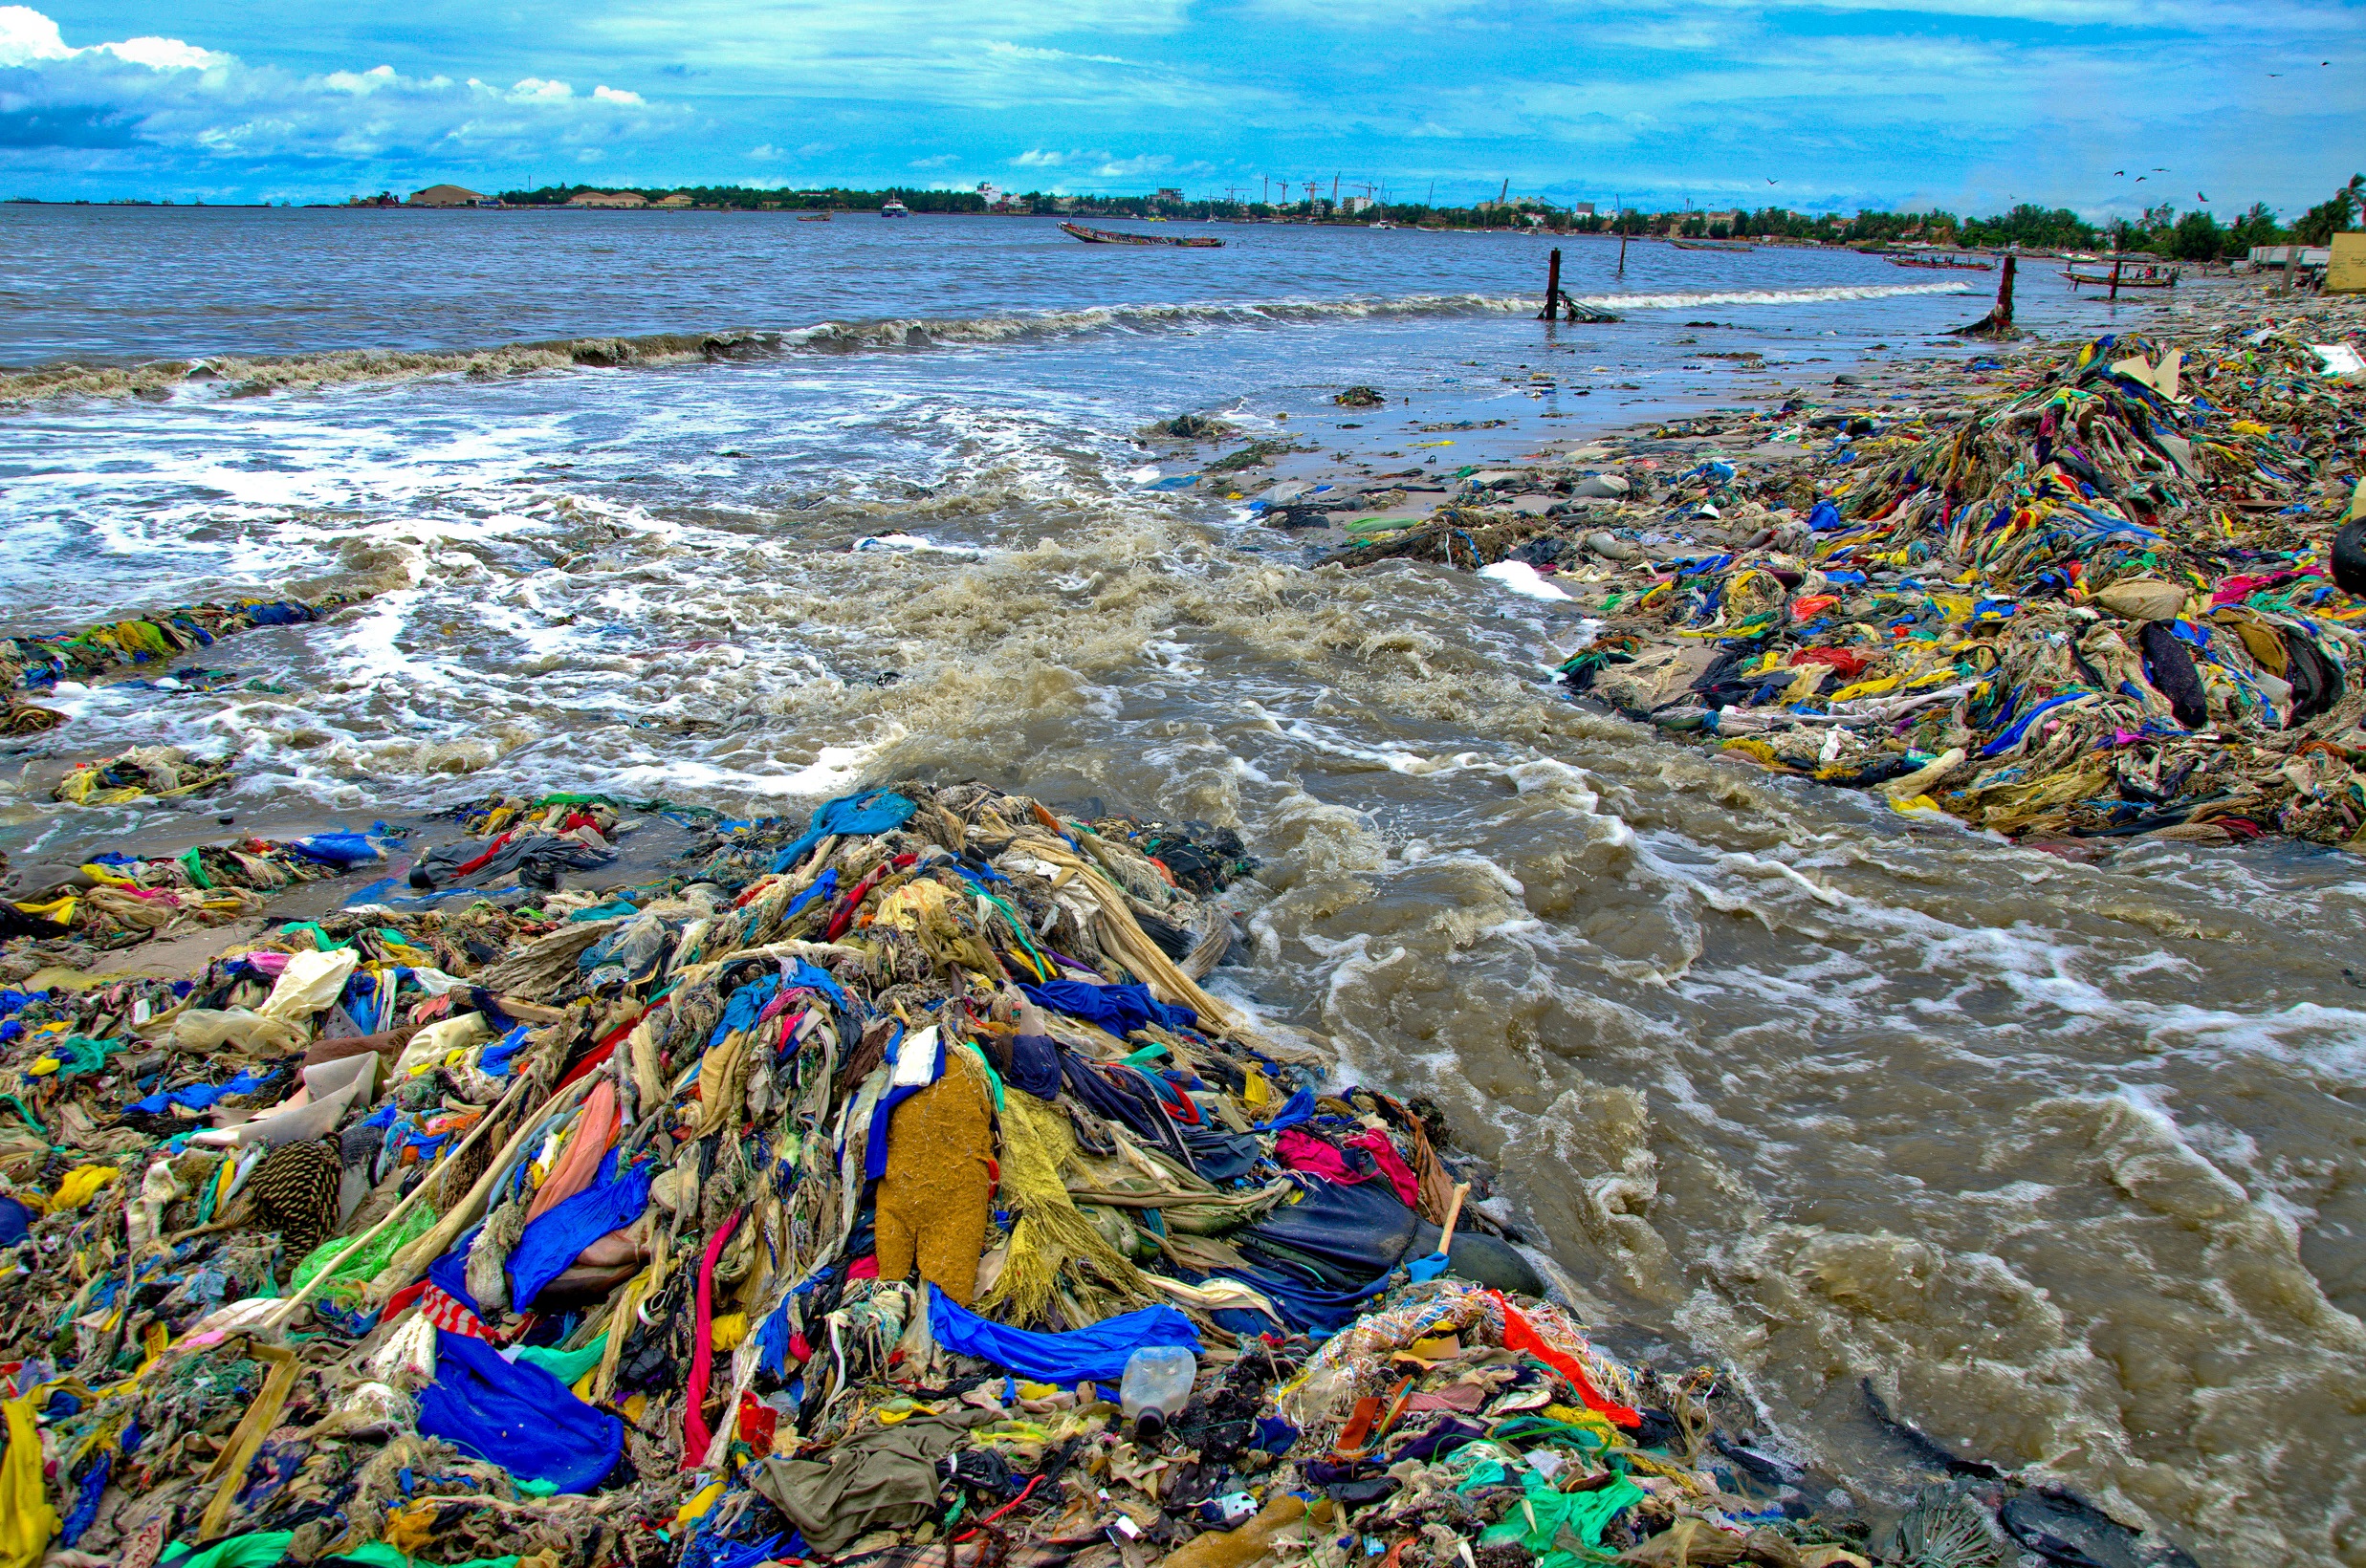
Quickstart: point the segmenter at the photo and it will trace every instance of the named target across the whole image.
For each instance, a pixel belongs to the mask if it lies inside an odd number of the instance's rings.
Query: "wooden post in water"
[[[1628,243],[1628,235],[1622,230],[1621,237],[1621,243],[1617,270],[1617,275],[1623,279],[1625,260]]]
[[[1544,308],[1538,318],[1549,321],[1557,319],[1560,297],[1560,281],[1562,262],[1562,250],[1558,248],[1551,250],[1548,265],[1548,277]]]
[[[2114,263],[2109,298],[2115,301],[2119,287],[2123,263],[2123,258],[2114,253]]]
[[[2017,255],[2009,253],[2004,257],[2000,285],[1992,316],[1993,323],[2000,329],[2011,328],[2013,314],[2013,294]]]

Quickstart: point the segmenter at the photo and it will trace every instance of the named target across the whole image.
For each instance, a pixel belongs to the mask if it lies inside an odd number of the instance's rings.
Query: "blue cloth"
[[[111,1477],[115,1457],[112,1450],[102,1451],[84,1477],[75,1505],[59,1524],[57,1539],[62,1546],[71,1549],[96,1520],[99,1500]]]
[[[1021,983],[1021,991],[1040,1006],[1092,1022],[1121,1036],[1149,1023],[1172,1030],[1196,1028],[1197,1014],[1194,1009],[1159,1003],[1141,983],[1098,985],[1088,982],[1063,980],[1039,984]]]
[[[1336,1333],[1362,1315],[1363,1304],[1383,1291],[1390,1276],[1385,1274],[1354,1291],[1333,1291],[1276,1272],[1252,1267],[1216,1270],[1217,1274],[1246,1284],[1263,1294],[1291,1327],[1315,1334]],[[1243,1309],[1239,1309],[1247,1326],[1234,1329],[1238,1332],[1259,1332],[1271,1330],[1271,1320]]]
[[[1055,1100],[1059,1095],[1063,1077],[1056,1041],[1046,1035],[1019,1034],[1012,1041],[1010,1065],[1004,1076],[1006,1082],[1044,1100]]]
[[[2052,708],[2078,700],[2087,693],[2071,691],[2049,698],[2018,718],[2007,729],[1983,747],[1977,754],[1983,758],[1994,756],[2009,749],[2020,742],[2032,722]]]
[[[524,1312],[542,1288],[571,1266],[590,1243],[637,1220],[647,1208],[653,1166],[646,1160],[616,1175],[617,1150],[611,1149],[603,1158],[593,1184],[583,1191],[558,1204],[528,1225],[507,1263],[514,1309]]]
[[[846,992],[829,973],[800,958],[794,961],[789,982],[791,988],[806,988],[826,996],[838,1011],[850,1013],[854,1011]]]
[[[520,1024],[510,1031],[502,1039],[485,1048],[479,1058],[479,1068],[491,1077],[506,1077],[511,1070],[512,1059],[516,1052],[524,1046],[529,1030],[527,1025]]]
[[[195,1110],[206,1110],[227,1096],[252,1092],[266,1081],[268,1074],[250,1069],[220,1085],[197,1083],[167,1092],[161,1090],[126,1106],[126,1111],[152,1115],[163,1114],[170,1104]]]
[[[1310,1089],[1303,1087],[1294,1092],[1271,1120],[1255,1124],[1255,1130],[1260,1132],[1278,1131],[1309,1120],[1315,1115],[1317,1098]]]
[[[823,872],[816,882],[794,898],[782,917],[784,923],[794,918],[818,900],[835,899],[839,882],[839,872],[833,867]]]
[[[1848,526],[1840,516],[1835,505],[1828,499],[1818,500],[1806,520],[1808,526],[1813,532],[1827,532],[1838,530]]]
[[[930,1287],[930,1333],[939,1344],[955,1353],[978,1357],[1018,1376],[1063,1386],[1085,1381],[1119,1383],[1132,1351],[1150,1346],[1181,1346],[1197,1355],[1202,1347],[1194,1327],[1178,1310],[1162,1304],[1110,1318],[1083,1329],[1058,1334],[1038,1333],[997,1324],[959,1307],[932,1283]]]
[[[318,834],[289,841],[286,846],[315,860],[342,867],[383,860],[383,853],[365,835],[347,832]]]
[[[723,1015],[711,1033],[707,1050],[719,1045],[733,1033],[753,1028],[763,1011],[781,989],[781,977],[777,973],[767,975],[737,988],[728,998]]]
[[[596,1488],[616,1468],[623,1451],[623,1422],[576,1399],[552,1372],[529,1362],[511,1363],[482,1340],[438,1330],[437,1377],[419,1396],[418,1428],[423,1434],[442,1438],[471,1456],[505,1468],[512,1475],[551,1482],[561,1492],[581,1493]]]
[[[29,1235],[33,1210],[13,1198],[0,1197],[0,1248],[13,1247],[25,1241]]]
[[[433,1261],[427,1270],[429,1282],[482,1318],[482,1311],[466,1286],[465,1275],[467,1254],[482,1229],[481,1224],[464,1233],[449,1251]]]
[[[780,851],[769,867],[775,875],[792,868],[825,837],[833,835],[876,835],[903,825],[916,811],[915,803],[886,789],[877,789],[827,801],[812,814],[806,833]]]

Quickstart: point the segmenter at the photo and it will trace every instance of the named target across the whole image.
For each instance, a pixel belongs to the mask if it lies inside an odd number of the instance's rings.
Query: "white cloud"
[[[963,162],[960,155],[951,153],[912,160],[909,166],[917,169],[931,169],[949,167]]]
[[[1054,168],[1062,166],[1071,159],[1093,156],[1080,153],[1065,153],[1053,150],[1032,149],[1010,161],[1013,166],[1023,167]]]
[[[393,83],[397,75],[391,65],[383,64],[364,72],[334,72],[326,75],[321,80],[330,89],[358,96],[367,94]]]
[[[155,36],[141,36],[118,42],[100,44],[96,47],[125,60],[158,70],[201,70],[229,64],[232,56],[193,46],[181,40]]]
[[[77,53],[64,43],[58,25],[44,14],[21,5],[0,6],[0,68],[24,66],[34,61],[63,59]]]
[[[1165,171],[1172,166],[1174,160],[1167,155],[1144,155],[1124,159],[1106,158],[1091,171],[1097,177],[1106,179],[1128,178]]]
[[[0,66],[10,76],[0,95],[0,157],[10,168],[119,175],[150,189],[159,179],[221,168],[227,163],[274,164],[274,183],[285,183],[290,167],[365,179],[371,187],[400,184],[409,172],[492,184],[493,167],[622,149],[637,137],[680,127],[684,112],[605,85],[579,97],[565,80],[528,76],[502,89],[474,78],[404,76],[390,64],[303,75],[174,39],[146,36],[74,48],[49,16],[22,5],[0,7]]]

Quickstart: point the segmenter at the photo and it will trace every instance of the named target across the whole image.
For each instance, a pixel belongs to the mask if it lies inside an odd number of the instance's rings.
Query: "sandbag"
[[[2155,578],[2137,577],[2115,581],[2095,593],[2094,600],[2099,607],[2129,620],[2146,622],[2175,620],[2182,608],[2190,591],[2185,586]]]

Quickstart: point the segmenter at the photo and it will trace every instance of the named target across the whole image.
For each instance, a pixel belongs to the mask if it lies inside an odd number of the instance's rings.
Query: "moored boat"
[[[1059,226],[1063,231],[1084,243],[1202,249],[1222,248],[1224,241],[1214,237],[1200,235],[1181,236],[1154,235],[1100,229],[1063,221]]]
[[[2084,284],[2118,290],[2146,289],[2169,289],[2177,286],[2180,272],[2178,268],[2148,264],[2140,267],[2116,266],[2109,272],[2099,274],[2079,272],[2072,267],[2066,268],[2061,274],[2076,289]]]
[[[909,215],[909,209],[900,200],[891,198],[884,204],[880,213],[883,218],[906,217]]]

